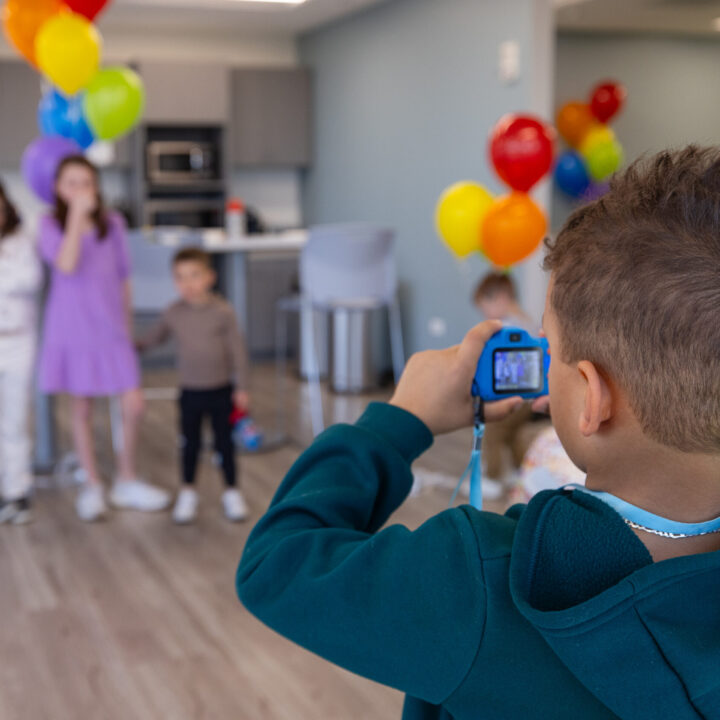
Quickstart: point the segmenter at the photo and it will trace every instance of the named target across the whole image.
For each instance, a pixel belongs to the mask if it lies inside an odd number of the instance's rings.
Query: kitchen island
[[[223,229],[159,228],[132,229],[129,234],[133,265],[133,280],[136,308],[159,310],[170,302],[174,296],[168,263],[173,254],[183,246],[199,246],[218,258],[219,282],[222,292],[234,308],[241,327],[247,334],[249,326],[248,299],[248,260],[251,255],[288,254],[298,254],[307,243],[308,232],[304,229],[229,238]]]

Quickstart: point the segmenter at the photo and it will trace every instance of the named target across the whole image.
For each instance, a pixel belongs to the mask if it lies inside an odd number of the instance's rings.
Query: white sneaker
[[[77,514],[82,521],[89,522],[93,522],[102,519],[107,513],[107,508],[103,496],[103,489],[101,485],[94,483],[86,483],[81,488],[76,498],[75,505]]]
[[[239,522],[248,518],[249,514],[249,509],[241,492],[235,488],[227,488],[222,495],[222,503],[225,516],[230,522]]]
[[[150,512],[160,511],[165,509],[169,506],[171,499],[168,492],[148,483],[136,479],[132,480],[116,480],[110,494],[110,503],[118,509],[131,509]]]
[[[172,515],[174,522],[180,524],[188,524],[194,521],[197,515],[198,497],[197,493],[192,487],[184,487],[178,494],[174,507]]]
[[[27,524],[33,521],[30,499],[26,496],[14,501],[0,501],[0,524],[6,523],[16,525],[22,525]]]

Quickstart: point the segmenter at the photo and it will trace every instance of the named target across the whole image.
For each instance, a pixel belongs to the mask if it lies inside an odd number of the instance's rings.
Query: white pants
[[[32,486],[33,480],[31,465],[31,443],[29,423],[29,415],[34,374],[36,341],[33,334],[24,333],[11,335],[0,335],[0,495],[3,500],[10,501],[18,499],[28,494]]]

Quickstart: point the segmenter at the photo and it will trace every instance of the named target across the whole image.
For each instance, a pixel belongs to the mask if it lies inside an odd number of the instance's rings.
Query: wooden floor
[[[74,488],[51,482],[36,494],[36,522],[26,527],[0,527],[0,719],[5,720],[238,720],[399,719],[402,700],[401,694],[342,671],[282,639],[250,616],[239,603],[234,593],[234,574],[247,534],[268,503],[272,493],[311,436],[307,416],[307,388],[291,380],[285,402],[293,437],[291,444],[266,454],[241,459],[242,485],[253,512],[251,522],[236,526],[224,521],[220,509],[220,479],[208,458],[204,459],[198,480],[202,500],[198,524],[181,528],[173,524],[168,514],[115,513],[104,523],[88,525],[77,520],[73,507]],[[177,488],[176,415],[174,402],[162,392],[153,391],[143,429],[140,465],[145,477],[171,490]],[[470,441],[469,432],[443,438],[417,464],[428,470],[458,476],[466,462]],[[413,527],[447,506],[449,492],[429,489],[408,500],[392,519]],[[274,421],[273,373],[260,367],[253,380],[255,416],[269,427]],[[371,397],[335,397],[325,395],[326,414],[337,420],[353,421]],[[112,476],[112,456],[105,407],[97,415],[97,444],[106,479]],[[62,449],[69,449],[65,405],[59,402],[57,411]],[[147,387],[171,386],[172,375],[154,372],[145,377]]]

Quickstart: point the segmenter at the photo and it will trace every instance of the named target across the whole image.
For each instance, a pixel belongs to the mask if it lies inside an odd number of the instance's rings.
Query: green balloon
[[[622,165],[624,158],[623,148],[617,140],[613,139],[593,144],[583,155],[587,163],[588,172],[594,180],[599,181],[604,180],[615,172]]]
[[[103,140],[113,140],[127,133],[141,117],[144,108],[145,94],[141,78],[134,72],[126,67],[105,68],[96,74],[86,90],[83,105],[84,115],[96,138]]]

